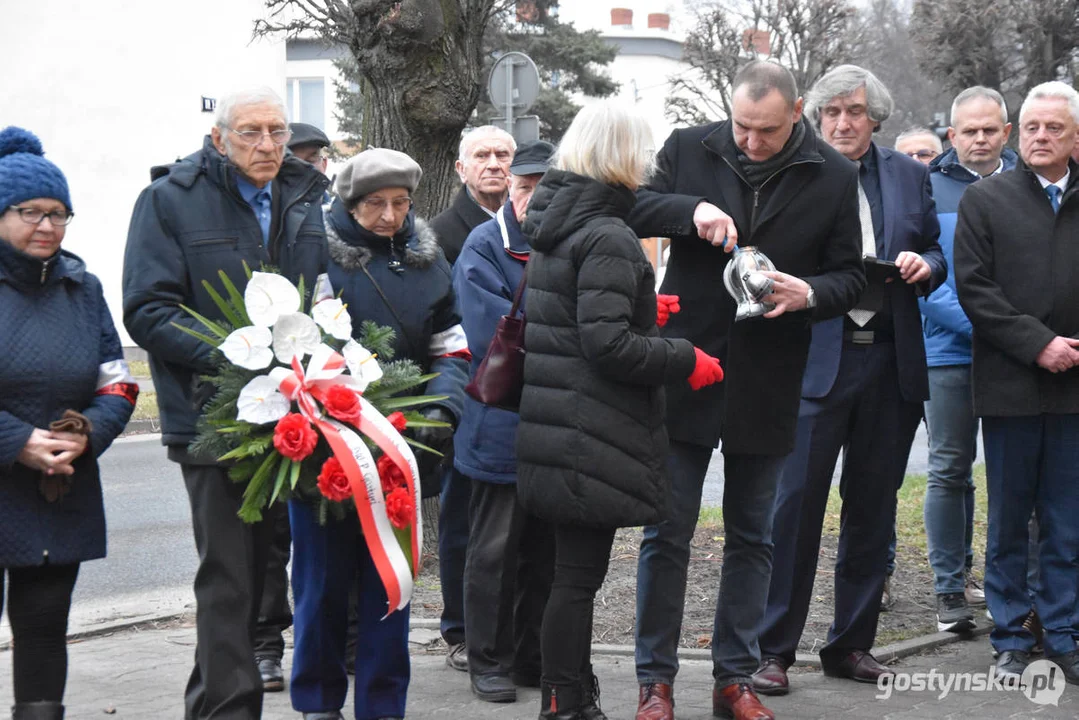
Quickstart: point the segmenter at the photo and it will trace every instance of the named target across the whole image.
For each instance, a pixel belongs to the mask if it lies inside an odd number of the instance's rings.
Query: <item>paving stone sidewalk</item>
[[[70,646],[70,669],[66,700],[69,720],[182,719],[182,693],[191,666],[195,637],[191,626],[161,629],[132,629],[72,642]],[[792,676],[793,693],[785,697],[766,699],[780,720],[841,719],[879,720],[1079,718],[1079,687],[1067,686],[1057,706],[1036,704],[1020,692],[994,691],[955,691],[938,700],[939,692],[894,692],[889,699],[876,699],[879,691],[875,686],[825,678],[816,670],[796,668]],[[432,637],[432,631],[414,631],[415,647],[407,717],[418,720],[456,720],[475,718],[498,720],[536,719],[540,697],[537,690],[523,690],[516,705],[491,705],[472,698],[466,675],[446,668],[442,654],[428,654],[423,647]],[[894,666],[897,671],[911,673],[987,673],[991,663],[989,642],[984,637],[947,646],[935,651],[899,661]],[[631,657],[596,656],[595,664],[602,688],[602,706],[612,720],[633,720],[637,691]],[[684,661],[676,686],[677,716],[679,720],[706,720],[711,718],[711,667],[709,662]],[[287,692],[266,694],[263,717],[267,720],[294,720],[301,716],[291,709]],[[11,706],[11,651],[0,652],[0,707]]]

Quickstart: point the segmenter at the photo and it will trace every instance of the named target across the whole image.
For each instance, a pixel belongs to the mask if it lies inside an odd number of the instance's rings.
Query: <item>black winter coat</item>
[[[133,211],[124,260],[123,283],[123,321],[133,340],[148,352],[162,425],[163,444],[186,446],[194,437],[202,396],[198,375],[213,370],[211,347],[173,327],[174,322],[204,332],[204,327],[181,309],[182,304],[213,320],[224,319],[201,283],[207,279],[220,291],[219,270],[225,272],[242,293],[247,283],[243,263],[255,271],[270,263],[296,284],[302,274],[309,289],[328,263],[320,200],[330,181],[308,164],[287,153],[273,185],[273,222],[268,249],[264,244],[258,218],[237,190],[233,166],[217,151],[207,135],[202,150],[173,165],[152,170],[153,183],[142,192]]]
[[[73,563],[103,557],[106,551],[105,519],[97,459],[125,427],[133,409],[133,384],[123,359],[122,348],[97,277],[87,272],[81,259],[63,250],[48,262],[24,255],[0,239],[0,383],[0,568]],[[35,428],[46,428],[69,408],[83,413],[93,424],[86,452],[74,461],[70,492],[57,502],[47,502],[39,491],[40,473],[15,461]],[[118,388],[115,383],[132,383],[131,387]]]
[[[1071,175],[1058,212],[1054,214],[1049,199],[1032,170],[1021,161],[1013,171],[986,178],[968,187],[960,200],[954,243],[955,275],[959,300],[973,327],[973,375],[975,412],[980,416],[1024,416],[1079,413],[1079,369],[1054,374],[1036,365],[1036,357],[1055,336],[1079,338],[1079,166],[1070,162]]]
[[[668,452],[663,383],[686,383],[696,361],[690,341],[660,339],[656,329],[655,276],[635,234],[623,222],[636,201],[632,191],[553,169],[545,175],[531,200],[523,231],[533,247],[528,267],[525,380],[517,442],[519,500],[527,511],[549,521],[599,527],[635,526],[655,523],[664,518],[669,487],[663,463]]]
[[[470,232],[476,227],[493,218],[469,194],[466,186],[462,185],[450,206],[430,221],[448,262],[452,266],[456,261]]]
[[[673,131],[659,154],[656,178],[638,193],[638,202],[628,221],[640,236],[671,237],[671,253],[661,292],[680,296],[681,312],[672,316],[662,332],[664,337],[684,338],[721,360],[726,380],[693,393],[687,383],[675,382],[668,387],[668,428],[671,439],[714,448],[722,436],[724,451],[785,456],[792,448],[813,322],[840,316],[852,308],[865,285],[857,195],[857,167],[817,137],[808,125],[802,144],[785,168],[764,182],[756,194],[741,173],[729,121],[719,123]],[[735,304],[723,285],[722,275],[730,256],[697,236],[692,220],[697,203],[707,200],[732,216],[739,231],[739,246],[758,246],[775,264],[778,270],[805,279],[814,289],[818,303],[814,310],[788,313],[773,319],[755,318],[734,322]]]

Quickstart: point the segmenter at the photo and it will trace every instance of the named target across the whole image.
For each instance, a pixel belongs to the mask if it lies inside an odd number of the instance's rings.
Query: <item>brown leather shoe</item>
[[[738,683],[721,688],[713,687],[713,715],[738,720],[775,720],[775,715],[761,703],[751,686],[745,683]]]
[[[787,673],[787,664],[783,659],[774,657],[764,657],[757,670],[752,676],[752,684],[755,691],[760,695],[779,696],[789,694],[789,681]]]
[[[825,676],[856,680],[858,682],[876,684],[881,676],[894,674],[892,670],[878,662],[874,657],[867,652],[859,650],[855,650],[848,653],[838,662],[826,662],[822,657],[822,668]]]
[[[640,686],[638,707],[635,720],[674,720],[673,705],[673,690],[671,684],[655,683]]]

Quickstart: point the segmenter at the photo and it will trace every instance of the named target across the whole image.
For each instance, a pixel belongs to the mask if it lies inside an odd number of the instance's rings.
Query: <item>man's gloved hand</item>
[[[673,295],[657,294],[657,318],[656,322],[657,326],[661,327],[665,326],[671,314],[680,312],[679,296]]]
[[[453,448],[453,416],[445,409],[439,406],[428,406],[420,411],[426,420],[448,423],[446,426],[429,427],[425,426],[412,426],[412,438],[417,442],[440,452],[442,456],[420,449],[414,450],[421,478],[431,476],[446,456],[451,456]]]
[[[687,380],[694,391],[698,390],[708,385],[723,381],[724,373],[717,358],[711,356],[695,346],[696,363],[693,371]]]

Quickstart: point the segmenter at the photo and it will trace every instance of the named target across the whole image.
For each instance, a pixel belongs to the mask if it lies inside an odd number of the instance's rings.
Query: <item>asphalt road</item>
[[[178,467],[167,460],[157,435],[120,438],[101,460],[108,526],[108,555],[106,559],[84,564],[77,585],[70,630],[80,631],[114,619],[169,614],[193,607],[192,583],[198,563],[190,526],[190,514],[186,494]],[[719,505],[722,499],[722,455],[717,451],[710,467],[703,495],[704,504]],[[908,472],[924,473],[926,469],[926,438],[923,425],[919,430],[908,465]],[[0,629],[0,642],[8,638],[6,620]]]

